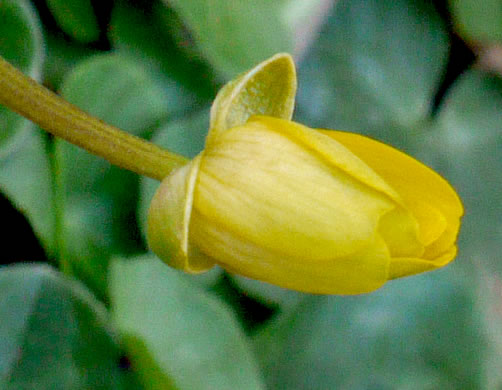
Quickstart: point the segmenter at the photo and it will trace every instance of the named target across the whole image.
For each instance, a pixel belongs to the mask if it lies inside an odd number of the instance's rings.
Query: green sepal
[[[245,123],[251,115],[264,115],[289,120],[292,116],[294,107],[297,84],[295,67],[292,57],[286,53],[279,53],[228,83],[220,90],[211,108],[210,121],[210,131],[206,141],[207,145],[214,140],[218,133]]]

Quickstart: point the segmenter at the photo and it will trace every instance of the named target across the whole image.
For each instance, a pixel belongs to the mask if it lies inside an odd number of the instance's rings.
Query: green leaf
[[[231,2],[224,0],[165,0],[164,2],[175,9],[192,33],[194,40],[202,53],[220,74],[226,79],[231,79],[269,57],[279,52],[291,52],[293,48],[293,39],[292,32],[286,22],[284,16],[286,1],[256,0],[252,2],[245,0],[235,0]]]
[[[33,124],[16,134],[8,149],[0,152],[0,189],[17,209],[26,215],[35,233],[50,257],[55,254],[55,233],[56,225],[52,170],[51,163],[45,149],[44,135]]]
[[[173,382],[178,389],[196,390],[201,389],[263,389],[262,382],[252,355],[248,347],[246,338],[228,309],[217,299],[184,278],[181,273],[168,267],[153,256],[135,258],[112,262],[110,289],[112,311],[115,322],[124,339],[125,346],[131,356],[133,366],[139,371],[145,370],[150,375],[158,375],[155,381],[158,388],[171,388]]]
[[[105,295],[107,270],[109,256],[114,253],[131,253],[139,251],[137,240],[138,233],[135,219],[138,178],[135,174],[112,166],[106,161],[61,140],[55,140],[58,202],[60,206],[59,222],[60,258],[66,271],[78,275],[103,299]],[[149,77],[145,69],[130,58],[114,54],[93,57],[77,66],[67,77],[62,88],[62,96],[84,110],[114,125],[140,136],[147,136],[167,115],[165,93]]]
[[[487,366],[486,367],[486,389],[498,389],[502,387],[502,372],[498,369],[502,356],[502,335],[500,331],[500,325],[502,322],[502,316],[500,294],[502,286],[502,277],[488,270],[485,269],[478,273],[481,288],[479,290],[479,301],[485,308],[482,319],[491,342],[486,353]]]
[[[121,354],[116,337],[108,325],[105,309],[83,286],[62,276],[46,266],[19,265],[0,268],[0,316],[2,323],[0,331],[0,387],[6,390],[43,389],[127,389],[135,379],[131,375],[118,367]]]
[[[38,17],[35,10],[28,1],[22,0],[2,0],[0,10],[0,17],[3,22],[0,26],[0,54],[9,62],[31,76],[36,78],[40,73],[40,64],[43,58],[43,42]]]
[[[78,41],[82,43],[88,43],[97,40],[99,37],[100,32],[97,20],[90,0],[47,0],[47,5],[61,29]]]
[[[434,162],[457,189],[463,201],[466,211],[461,231],[459,252],[466,261],[477,263],[481,263],[502,276],[502,264],[500,260],[500,246],[502,227],[500,216],[502,212],[502,203],[500,197],[502,190],[502,123],[501,119],[502,107],[502,81],[499,77],[475,70],[469,70],[453,85],[440,109],[437,122],[423,143],[428,146],[430,155],[435,155]]]
[[[42,36],[37,16],[34,9],[28,1],[22,0],[2,0],[0,3],[0,19],[2,22],[0,25],[0,55],[2,56],[13,65],[17,67],[25,73],[36,79],[40,76],[44,53]],[[4,107],[0,105],[0,147],[5,147],[8,141],[16,132],[20,132],[27,125],[28,121],[15,114]]]
[[[450,0],[449,2],[455,24],[460,34],[472,41],[479,41],[482,43],[502,43],[502,2],[499,0]]]
[[[55,225],[51,170],[49,158],[45,150],[45,143],[42,135],[34,128],[33,124],[4,107],[0,107],[0,189],[14,205],[20,211],[27,217],[35,232],[47,251],[52,255],[54,250],[54,233]],[[0,18],[3,22],[0,27],[0,54],[24,72],[37,79],[40,77],[43,60],[43,42],[38,19],[34,10],[28,2],[3,0],[0,4]]]
[[[166,118],[168,109],[166,105],[167,96],[165,91],[153,81],[147,70],[142,65],[129,57],[124,57],[119,54],[106,54],[94,56],[82,62],[68,74],[61,91],[65,98],[87,111],[117,126],[137,135],[142,135],[152,128],[157,126]]]
[[[208,100],[213,98],[216,93],[216,88],[213,82],[212,70],[198,59],[199,56],[185,53],[178,47],[183,44],[174,39],[172,29],[180,23],[175,14],[156,1],[151,9],[136,7],[129,2],[115,2],[110,21],[109,38],[117,52],[132,56],[134,60],[142,63],[149,71],[155,79],[166,91],[167,98],[166,102],[170,115],[181,115],[189,113],[208,103]]]
[[[298,118],[309,126],[352,131],[371,135],[397,146],[406,146],[408,137],[421,128],[423,122],[427,120],[434,96],[444,69],[449,46],[446,32],[440,18],[429,2],[406,0],[391,1],[365,0],[354,0],[338,2],[314,45],[299,68]]]
[[[418,389],[478,389],[484,378],[485,351],[487,344],[481,322],[481,313],[471,286],[455,273],[459,268],[452,267],[432,273],[394,281],[373,294],[350,297],[331,296],[313,297],[303,302],[294,313],[286,315],[256,338],[257,354],[261,357],[269,389],[341,389],[354,390],[374,388],[407,390]]]
[[[66,74],[80,62],[90,57],[99,53],[99,51],[88,46],[74,45],[69,45],[66,37],[56,31],[45,31],[44,37],[45,37],[47,49],[47,55],[44,62],[43,79],[43,83],[52,90],[59,90]]]

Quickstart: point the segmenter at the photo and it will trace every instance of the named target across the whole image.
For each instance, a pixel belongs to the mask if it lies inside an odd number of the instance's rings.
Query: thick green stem
[[[155,179],[161,180],[174,169],[186,163],[187,159],[179,155],[172,153],[138,137],[131,135],[100,120],[84,112],[25,75],[6,61],[0,55],[0,104],[4,105],[10,109],[31,120],[50,133],[83,148],[96,155],[104,158],[115,165]]]

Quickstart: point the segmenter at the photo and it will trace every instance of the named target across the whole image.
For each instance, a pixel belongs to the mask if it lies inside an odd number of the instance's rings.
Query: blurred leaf
[[[375,0],[340,0],[312,48],[299,68],[298,117],[309,126],[347,130],[371,135],[400,147],[406,146],[408,136],[421,127],[427,117],[447,59],[448,45],[447,35],[440,19],[429,2],[406,0],[388,2]]]
[[[51,170],[49,158],[45,150],[45,143],[42,136],[30,122],[0,105],[0,189],[19,211],[25,214],[32,226],[37,236],[51,256],[54,249],[54,233],[55,225]],[[13,64],[32,77],[39,79],[43,61],[43,43],[37,15],[28,2],[0,0],[0,18],[3,22],[0,26],[0,54]]]
[[[78,41],[82,43],[88,43],[97,40],[99,37],[100,32],[97,20],[90,0],[47,0],[47,5],[61,29]]]
[[[430,153],[436,156],[435,163],[457,189],[464,203],[466,211],[462,227],[459,253],[472,264],[480,264],[488,265],[491,271],[495,271],[502,277],[502,260],[500,252],[500,243],[502,239],[502,204],[500,194],[502,194],[502,79],[476,70],[469,70],[453,86],[440,109],[437,122],[425,141]]]
[[[120,350],[114,335],[106,324],[107,320],[104,307],[86,290],[79,284],[61,276],[46,266],[34,266],[25,265],[0,268],[0,316],[2,323],[0,331],[0,387],[5,390],[43,389],[122,389],[139,387],[130,387],[134,379],[126,371],[119,369]]]
[[[502,332],[500,331],[502,322],[502,278],[495,274],[484,269],[479,273],[480,287],[479,289],[480,301],[485,309],[481,318],[486,329],[491,342],[488,351],[486,351],[487,358],[486,377],[486,389],[498,389],[502,388],[502,372],[500,369],[500,362],[502,358]]]
[[[98,50],[90,48],[89,46],[70,44],[62,33],[51,31],[45,31],[44,35],[47,47],[47,55],[44,62],[43,79],[43,83],[52,90],[59,90],[66,74],[75,66],[80,62],[91,56],[99,53]]]
[[[135,217],[138,178],[136,174],[114,167],[106,161],[61,140],[55,140],[56,151],[58,204],[60,205],[60,256],[65,270],[82,278],[102,299],[105,295],[108,258],[112,253],[130,253],[138,251],[137,241],[138,235]],[[165,93],[149,77],[145,70],[131,59],[114,54],[109,54],[90,58],[78,65],[67,77],[62,88],[62,96],[75,105],[109,123],[141,136],[148,135],[151,131],[167,114]]]
[[[181,50],[172,33],[173,28],[179,24],[175,14],[156,1],[152,9],[138,8],[127,2],[116,2],[114,6],[111,19],[109,36],[114,46],[119,52],[132,56],[136,61],[141,62],[158,83],[167,91],[167,104],[170,115],[177,115],[189,113],[207,103],[216,93],[212,80],[211,69],[199,60],[196,55],[187,55]]]
[[[43,44],[39,21],[36,12],[29,1],[21,0],[1,0],[0,5],[0,16],[3,23],[0,26],[0,45],[1,55],[12,64],[31,76],[36,78],[40,73],[40,65],[43,59]]]
[[[449,2],[455,24],[461,35],[472,41],[479,41],[482,43],[493,43],[498,42],[502,43],[502,2],[499,0],[450,0]]]
[[[312,297],[304,301],[295,313],[285,316],[256,338],[256,347],[262,361],[268,386],[273,389],[394,389],[398,390],[427,389],[479,389],[483,379],[484,352],[487,344],[472,290],[460,277],[456,278],[454,265],[441,271],[392,282],[373,294],[349,297],[330,296],[322,297]]]
[[[26,215],[37,237],[41,242],[51,258],[55,251],[55,233],[56,223],[53,190],[53,180],[49,158],[45,150],[45,141],[41,132],[33,125],[29,125],[24,131],[17,133],[11,142],[11,146],[6,151],[0,152],[0,189],[18,210]]]
[[[168,108],[166,104],[167,97],[165,91],[152,80],[146,69],[140,64],[128,57],[124,57],[118,54],[105,54],[95,56],[79,64],[67,77],[61,91],[66,98],[101,118],[106,116],[106,121],[112,123],[118,127],[124,128],[137,135],[141,135],[149,129],[159,125],[162,120],[166,118]]]
[[[5,59],[28,75],[36,79],[40,76],[44,53],[43,46],[43,42],[38,18],[34,10],[28,1],[22,0],[0,0],[0,19],[2,22],[0,25],[0,53]],[[4,107],[0,105],[0,147],[4,147],[8,139],[17,131],[21,131],[27,125],[28,121],[15,114]]]
[[[235,319],[224,305],[211,295],[185,279],[180,272],[169,268],[153,256],[147,256],[134,259],[118,260],[112,263],[111,272],[110,292],[114,319],[124,338],[125,345],[132,357],[132,363],[137,371],[146,370],[152,375],[161,374],[157,379],[157,388],[170,388],[172,382],[163,385],[166,378],[174,382],[177,388],[190,390],[205,389],[263,389],[261,379],[246,339]]]
[[[260,62],[279,52],[293,52],[293,35],[291,29],[287,26],[284,14],[287,2],[283,0],[274,1],[264,0],[256,0],[251,2],[247,0],[235,0],[231,2],[224,0],[164,0],[164,2],[175,9],[191,31],[194,39],[203,54],[224,79],[232,79],[238,74],[251,68]]]

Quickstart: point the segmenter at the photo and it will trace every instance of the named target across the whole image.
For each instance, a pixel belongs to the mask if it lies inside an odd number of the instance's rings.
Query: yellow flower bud
[[[360,135],[345,132],[311,129],[291,121],[263,116],[253,116],[244,124],[219,133],[191,163],[174,172],[162,182],[152,202],[149,214],[149,243],[153,251],[171,266],[195,273],[206,270],[217,264],[232,272],[300,291],[329,294],[356,294],[376,290],[388,280],[434,269],[447,264],[455,257],[457,236],[463,209],[457,194],[445,180],[429,168],[394,148]]]

